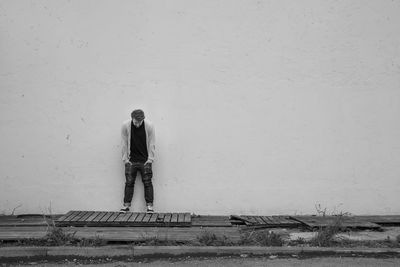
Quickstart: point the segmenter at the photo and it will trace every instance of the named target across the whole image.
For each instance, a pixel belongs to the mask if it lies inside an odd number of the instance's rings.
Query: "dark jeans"
[[[125,164],[125,173],[126,181],[125,186],[124,205],[129,207],[132,200],[134,189],[135,180],[138,172],[140,172],[142,180],[144,187],[145,198],[146,204],[153,203],[153,199],[154,197],[152,179],[153,175],[152,170],[152,164],[150,163],[146,164],[137,162],[133,162],[132,164]]]

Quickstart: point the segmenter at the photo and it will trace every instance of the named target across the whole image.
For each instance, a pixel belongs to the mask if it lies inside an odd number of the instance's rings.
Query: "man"
[[[155,155],[155,134],[154,127],[151,122],[145,119],[145,115],[143,111],[139,109],[135,109],[131,114],[132,119],[124,122],[122,126],[121,137],[122,135],[122,159],[125,165],[125,175],[126,179],[124,195],[123,206],[120,210],[120,212],[124,213],[130,210],[133,195],[136,176],[139,171],[140,173],[144,187],[145,199],[147,207],[147,212],[151,213],[154,212],[153,205],[153,200],[154,196],[152,180],[152,165]]]

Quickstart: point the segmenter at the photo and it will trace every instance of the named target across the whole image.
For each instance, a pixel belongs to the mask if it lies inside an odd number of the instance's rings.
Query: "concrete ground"
[[[82,262],[78,260],[51,262],[26,262],[22,264],[15,263],[9,266],[41,266],[45,267],[56,266],[75,266],[80,265],[101,267],[99,266],[110,267],[147,266],[175,266],[179,267],[194,266],[208,266],[212,267],[227,266],[253,267],[264,266],[275,266],[279,267],[294,266],[304,267],[313,266],[317,267],[346,266],[363,266],[370,267],[375,266],[379,267],[400,266],[400,258],[358,258],[336,257],[310,258],[306,259],[286,258],[281,259],[271,256],[269,257],[253,257],[249,258],[233,257],[203,258],[164,259],[147,262],[139,261],[112,261],[108,262],[105,260],[99,262],[91,261],[86,261]]]

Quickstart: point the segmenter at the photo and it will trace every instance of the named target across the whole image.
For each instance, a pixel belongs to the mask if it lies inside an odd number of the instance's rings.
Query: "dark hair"
[[[144,120],[145,116],[145,115],[143,111],[144,110],[139,109],[134,110],[131,114],[131,117],[137,120],[137,121],[141,121]]]

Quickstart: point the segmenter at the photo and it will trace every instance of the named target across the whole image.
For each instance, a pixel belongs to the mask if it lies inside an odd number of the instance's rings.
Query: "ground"
[[[370,267],[375,266],[379,267],[400,266],[400,258],[351,258],[335,257],[313,258],[304,259],[288,258],[281,259],[272,257],[220,257],[216,258],[195,258],[165,259],[155,260],[148,262],[123,260],[117,261],[110,261],[106,260],[96,261],[86,261],[82,262],[78,260],[70,260],[66,261],[61,260],[57,262],[33,262],[17,263],[10,266],[41,266],[45,267],[56,266],[75,266],[79,265],[86,266],[96,266],[113,267],[136,266],[175,266],[179,267],[194,266],[208,266],[212,267],[223,266],[257,267],[274,266],[295,266],[304,267],[313,266],[317,267],[346,266],[363,266]]]

